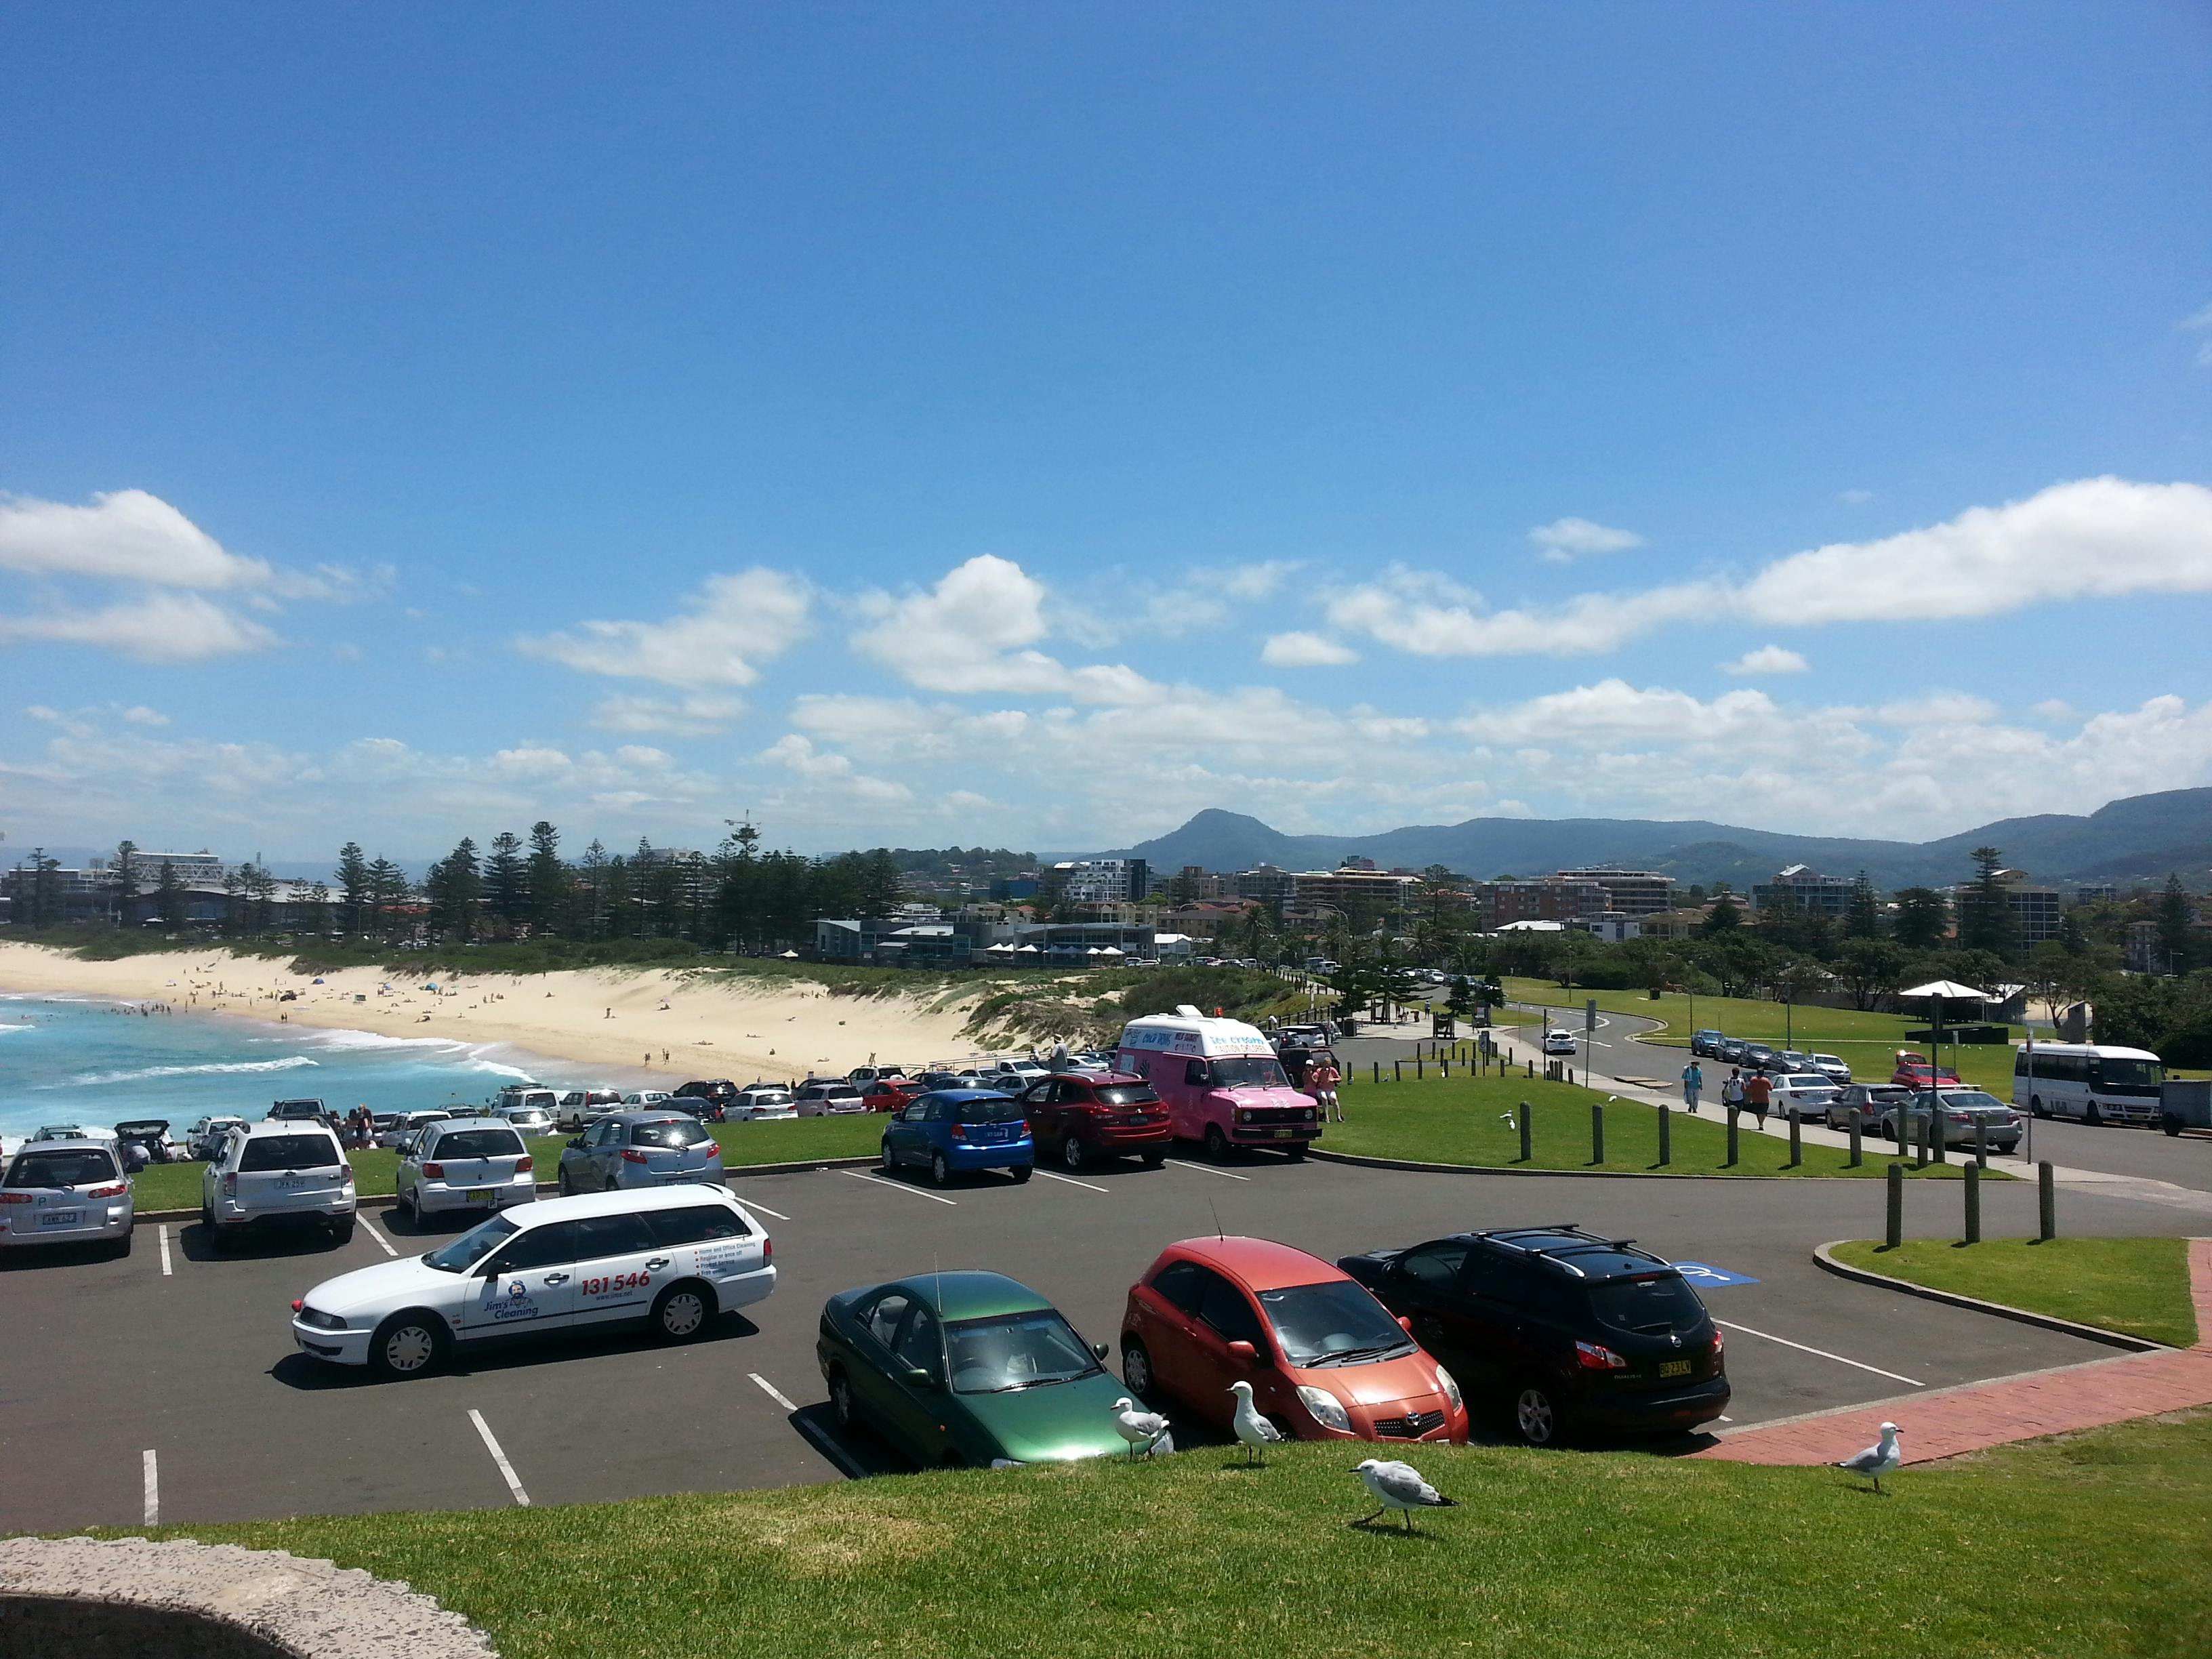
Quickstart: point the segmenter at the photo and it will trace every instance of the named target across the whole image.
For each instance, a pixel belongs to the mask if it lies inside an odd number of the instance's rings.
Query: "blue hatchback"
[[[916,1097],[887,1122],[882,1142],[882,1170],[889,1175],[906,1165],[927,1166],[935,1186],[945,1186],[955,1172],[1005,1168],[1017,1183],[1029,1180],[1034,1167],[1034,1145],[1021,1103],[995,1090],[940,1090]]]

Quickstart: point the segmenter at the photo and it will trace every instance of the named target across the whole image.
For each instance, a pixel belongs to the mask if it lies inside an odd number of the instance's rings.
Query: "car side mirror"
[[[585,1144],[582,1136],[578,1136],[569,1139],[565,1143],[568,1149],[574,1150],[583,1150]]]
[[[1258,1361],[1258,1352],[1254,1344],[1248,1340],[1234,1340],[1227,1344],[1229,1354],[1249,1364],[1256,1364]]]
[[[1401,1328],[1409,1334],[1412,1333],[1412,1324],[1409,1317],[1401,1316],[1397,1318],[1397,1322]]]
[[[1091,1346],[1095,1358],[1103,1362],[1107,1358],[1109,1352],[1108,1345],[1103,1342],[1095,1342]]]
[[[908,1386],[920,1389],[934,1389],[939,1383],[933,1372],[924,1367],[910,1367],[904,1372],[902,1379]]]

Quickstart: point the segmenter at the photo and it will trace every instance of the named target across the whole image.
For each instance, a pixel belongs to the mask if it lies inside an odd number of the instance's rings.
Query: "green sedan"
[[[851,1290],[830,1297],[821,1315],[817,1352],[840,1431],[865,1422],[921,1467],[999,1467],[1125,1454],[1128,1448],[1116,1425],[1115,1407],[1128,1391],[1100,1364],[1106,1346],[1088,1346],[1048,1299],[1010,1278],[987,1272],[957,1270]]]

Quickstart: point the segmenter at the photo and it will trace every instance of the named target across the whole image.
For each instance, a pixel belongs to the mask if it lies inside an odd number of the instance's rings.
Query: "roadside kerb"
[[[1834,1241],[1815,1247],[1813,1255],[1817,1266],[1837,1276],[1973,1311],[1986,1314],[2135,1352],[2179,1352],[2160,1343],[2034,1311],[1923,1285],[1842,1262],[1831,1254],[1837,1244],[1850,1241]]]
[[[1727,1175],[1583,1169],[1534,1169],[1507,1165],[1479,1165],[1400,1160],[1328,1151],[1309,1146],[1307,1155],[1310,1159],[1394,1170],[1478,1176],[1502,1176],[1684,1182],[1711,1181],[1734,1184],[1746,1182],[1847,1180],[1861,1185],[1868,1184],[1863,1177],[1765,1175]]]

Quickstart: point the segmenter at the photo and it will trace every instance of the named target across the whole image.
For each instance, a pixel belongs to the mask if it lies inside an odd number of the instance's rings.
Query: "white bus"
[[[2163,1070],[2160,1057],[2148,1051],[2130,1048],[2080,1044],[2036,1043],[2033,1049],[2033,1074],[2028,1048],[2025,1043],[2015,1050],[2013,1102],[2039,1117],[2072,1118],[2094,1125],[2108,1121],[2151,1125],[2159,1119]]]

